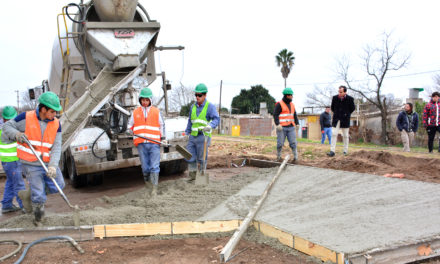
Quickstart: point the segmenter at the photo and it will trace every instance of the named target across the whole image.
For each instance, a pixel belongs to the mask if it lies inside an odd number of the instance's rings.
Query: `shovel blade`
[[[186,160],[188,160],[192,158],[192,154],[185,148],[179,145],[176,145],[176,151],[180,153]]]
[[[208,185],[209,183],[209,174],[205,172],[197,172],[195,181],[195,185]]]

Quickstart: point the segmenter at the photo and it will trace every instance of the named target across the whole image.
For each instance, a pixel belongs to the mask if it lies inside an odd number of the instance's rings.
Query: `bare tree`
[[[182,106],[185,106],[189,104],[193,101],[195,100],[194,95],[194,87],[189,87],[183,86],[182,84],[178,87],[176,87],[172,89],[168,96],[169,101],[169,105],[170,111],[175,112],[179,112]]]
[[[411,54],[400,54],[400,42],[394,42],[391,38],[392,33],[383,33],[381,45],[377,47],[369,45],[365,47],[361,58],[363,61],[363,67],[369,79],[369,81],[355,85],[351,78],[350,65],[349,60],[344,60],[342,59],[337,61],[338,65],[337,74],[346,84],[349,89],[355,92],[372,104],[380,111],[381,117],[381,138],[383,142],[388,143],[387,128],[388,116],[388,112],[390,108],[389,96],[385,96],[383,93],[383,84],[387,75],[390,71],[398,71],[407,65]]]
[[[316,107],[325,107],[330,105],[331,103],[332,97],[335,93],[335,88],[329,85],[324,87],[320,87],[316,85],[315,85],[312,91],[313,92],[306,93],[307,98],[306,99],[306,104],[307,106]]]
[[[424,93],[429,97],[431,96],[433,92],[438,91],[440,91],[440,74],[437,74],[433,76],[433,80],[434,82],[432,86],[427,86],[429,87],[424,88]]]

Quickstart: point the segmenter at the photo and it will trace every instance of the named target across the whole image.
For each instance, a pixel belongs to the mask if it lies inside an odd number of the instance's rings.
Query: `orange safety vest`
[[[143,112],[142,107],[139,107],[133,111],[134,124],[132,129],[134,133],[140,135],[144,137],[153,139],[160,142],[161,136],[159,118],[159,111],[156,107],[151,106],[146,119]],[[142,143],[147,142],[147,140],[138,137],[134,137],[133,139],[135,146]],[[157,144],[159,143],[151,142]]]
[[[48,122],[42,139],[41,134],[41,130],[38,118],[35,110],[26,112],[25,134],[36,152],[40,156],[44,162],[48,163],[50,160],[50,152],[56,137],[60,124],[58,119],[56,118],[52,121]],[[33,153],[27,144],[17,142],[17,154],[18,158],[26,161],[31,162],[37,161],[37,157]]]
[[[282,109],[282,110],[279,116],[279,122],[281,126],[287,126],[291,124],[294,126],[295,126],[295,122],[294,118],[295,108],[293,103],[291,101],[290,104],[290,112],[288,106],[287,107],[286,103],[282,100],[278,102],[280,105]]]

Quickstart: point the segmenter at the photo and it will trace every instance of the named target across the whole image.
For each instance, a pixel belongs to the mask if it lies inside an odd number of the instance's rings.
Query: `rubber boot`
[[[276,161],[279,162],[281,161],[281,149],[277,149],[277,157]]]
[[[159,173],[151,173],[151,178],[150,176],[152,187],[151,194],[151,198],[152,197],[154,198],[156,195],[157,197],[157,192],[159,176]]]
[[[32,211],[31,194],[31,190],[29,189],[25,190],[22,190],[18,192],[18,195],[19,197],[22,201],[23,206],[25,214],[26,213],[32,213],[33,209]]]
[[[150,180],[150,173],[145,174],[143,175],[144,179],[144,182],[146,182]]]
[[[197,173],[197,171],[189,171],[189,177],[187,181],[188,182],[190,183],[195,181]]]
[[[44,211],[44,204],[32,203],[32,206],[34,214],[34,224],[37,226],[42,226],[42,220],[44,216],[45,212]]]
[[[153,198],[157,196],[157,193],[158,185],[153,185],[151,192],[151,197]]]
[[[298,159],[298,156],[297,149],[292,149],[293,160],[291,161],[294,163],[296,163]]]

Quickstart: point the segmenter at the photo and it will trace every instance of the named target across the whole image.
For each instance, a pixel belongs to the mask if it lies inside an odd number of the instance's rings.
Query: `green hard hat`
[[[15,118],[17,116],[17,112],[15,108],[12,106],[6,106],[3,110],[2,116],[4,119],[8,119],[9,120]]]
[[[284,95],[293,95],[293,90],[290,88],[288,87],[284,89],[283,92]]]
[[[38,100],[39,102],[40,103],[56,111],[61,111],[62,109],[59,98],[55,93],[51,92],[45,92],[40,96]]]
[[[207,86],[205,84],[201,83],[197,85],[194,91],[194,92],[199,93],[207,93],[208,91]]]
[[[139,97],[142,98],[146,98],[151,99],[153,94],[152,93],[151,89],[147,87],[145,88],[143,88],[140,93]]]

